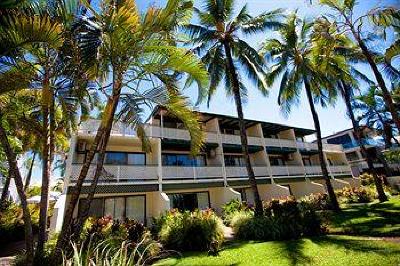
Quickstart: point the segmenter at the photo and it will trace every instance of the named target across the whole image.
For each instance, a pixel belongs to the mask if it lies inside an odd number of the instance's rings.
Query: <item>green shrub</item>
[[[196,251],[207,250],[209,247],[211,242],[217,241],[219,247],[223,241],[223,224],[221,219],[211,210],[188,212],[188,211],[182,213],[176,210],[172,210],[156,220],[156,227],[159,229],[158,236],[161,242],[166,248],[181,251]]]
[[[305,204],[309,205],[313,210],[328,210],[332,209],[332,205],[329,198],[328,194],[322,193],[314,193],[316,194],[311,194],[307,196],[304,196],[300,201]]]
[[[244,202],[242,202],[236,199],[234,199],[227,203],[222,207],[223,211],[223,218],[224,224],[229,225],[231,224],[232,217],[238,212],[252,210],[252,208]]]
[[[335,193],[338,195],[340,201],[344,203],[368,203],[373,201],[375,197],[375,192],[373,188],[369,187],[345,187]]]
[[[361,179],[361,185],[366,186],[374,184],[374,182],[373,175],[372,175],[368,173],[364,173],[358,177]]]
[[[297,202],[292,198],[280,201],[276,200],[264,203],[264,215],[259,217],[254,217],[254,213],[249,211],[243,211],[236,213],[232,219],[231,224],[236,237],[239,239],[248,240],[277,240],[296,239],[302,236],[311,236],[318,235],[324,232],[321,220],[319,216],[310,204],[303,202]]]
[[[0,246],[6,243],[8,243],[23,240],[25,236],[24,233],[24,225],[22,208],[18,205],[14,203],[8,203],[6,209],[0,212]],[[33,229],[34,233],[37,232],[38,228],[39,213],[39,209],[38,205],[33,204],[29,204],[28,207],[30,211],[32,222]]]

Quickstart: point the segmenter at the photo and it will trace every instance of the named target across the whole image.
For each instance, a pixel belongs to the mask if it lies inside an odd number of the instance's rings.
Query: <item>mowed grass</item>
[[[344,206],[339,214],[328,214],[328,228],[330,233],[335,234],[346,234],[364,236],[400,236],[400,197],[396,196],[391,198],[388,202],[380,203],[376,202],[368,204],[353,204]]]
[[[356,265],[400,265],[400,244],[384,241],[372,240],[364,237],[346,236],[334,236],[330,235],[328,236],[288,241],[254,242],[233,242],[225,246],[218,257],[213,257],[207,256],[207,252],[185,253],[182,258],[171,258],[163,260],[154,265],[160,266],[209,265],[254,265],[258,266],[263,265],[335,265],[345,266]]]
[[[342,206],[342,211],[337,214],[331,213],[327,214],[328,227],[330,234],[341,234],[287,241],[253,242],[242,242],[236,241],[226,244],[218,257],[207,256],[207,252],[191,252],[185,253],[180,257],[169,258],[156,263],[157,266],[212,265],[254,265],[258,266],[265,265],[338,265],[343,266],[364,265],[400,265],[400,240],[384,241],[370,236],[400,236],[400,197],[393,197],[386,203],[355,204]]]

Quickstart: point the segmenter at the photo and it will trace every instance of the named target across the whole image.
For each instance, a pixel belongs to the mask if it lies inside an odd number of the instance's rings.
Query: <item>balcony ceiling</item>
[[[297,151],[297,149],[296,148],[284,147],[277,147],[267,146],[266,149],[267,153],[270,154],[289,154]]]
[[[242,146],[238,144],[223,144],[223,148],[224,152],[229,153],[242,153]],[[248,146],[249,153],[255,153],[263,150],[263,146],[249,145]]]

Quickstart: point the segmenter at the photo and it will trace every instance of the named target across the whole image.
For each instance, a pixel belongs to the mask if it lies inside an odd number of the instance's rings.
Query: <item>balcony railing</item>
[[[146,128],[146,133],[148,136],[155,137],[160,137],[173,139],[186,140],[191,140],[190,135],[188,130],[184,129],[180,129],[163,127],[151,125],[147,125]],[[218,142],[217,134],[214,132],[209,132],[207,131],[203,133],[205,133],[207,142],[216,143]]]
[[[222,166],[208,166],[202,167],[182,166],[163,166],[162,170],[163,176],[163,180],[174,179],[218,179],[223,178]]]
[[[241,139],[240,135],[222,134],[222,142],[228,144],[241,144]],[[251,145],[263,146],[263,139],[259,137],[249,136],[248,137],[248,144]]]
[[[304,168],[301,166],[271,166],[272,175],[275,176],[301,176],[305,174],[304,172]]]
[[[308,150],[306,151],[314,150],[318,150],[318,145],[315,143],[310,143],[298,141],[297,143],[297,147],[301,150]]]
[[[130,165],[104,165],[104,169],[103,176],[101,177],[99,182],[130,182],[141,181],[156,180],[158,179],[157,170],[157,166],[152,166]],[[73,181],[77,179],[80,173],[83,164],[71,164],[71,180]],[[94,176],[96,167],[95,165],[91,165],[86,179],[84,180],[92,180]]]
[[[295,148],[297,147],[295,141],[287,139],[279,139],[269,138],[265,138],[264,141],[266,146],[277,147],[286,147]]]
[[[351,168],[347,165],[337,165],[335,166],[329,166],[329,171],[334,174],[351,174]]]
[[[328,144],[324,143],[323,146],[323,150],[326,151],[339,152],[343,152],[343,147],[342,145],[332,144]]]

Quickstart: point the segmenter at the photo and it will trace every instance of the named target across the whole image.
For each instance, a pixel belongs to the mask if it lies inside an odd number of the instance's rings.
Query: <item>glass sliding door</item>
[[[144,223],[146,218],[145,215],[145,196],[132,196],[126,198],[126,218],[131,219]]]
[[[210,207],[209,200],[209,196],[208,192],[200,192],[196,193],[181,193],[169,194],[168,196],[170,200],[170,207],[175,209],[179,209],[181,211],[194,211],[195,209],[199,209],[201,210],[206,209]]]

